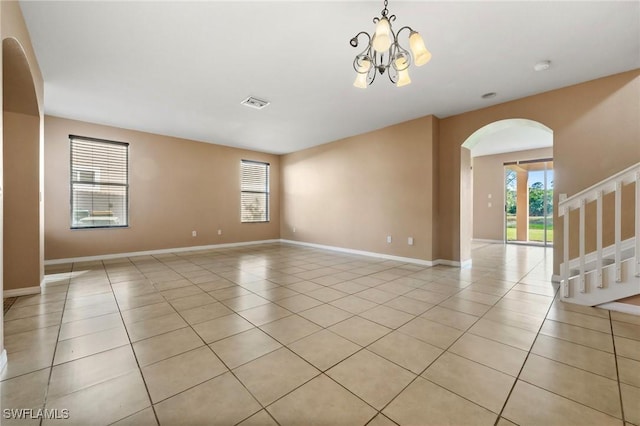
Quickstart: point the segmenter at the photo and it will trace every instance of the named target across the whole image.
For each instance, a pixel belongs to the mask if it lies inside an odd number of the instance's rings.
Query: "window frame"
[[[69,139],[69,195],[70,209],[69,214],[70,226],[70,230],[74,231],[79,230],[112,229],[121,229],[130,227],[130,203],[129,199],[130,193],[129,147],[130,143],[69,134]],[[126,220],[126,224],[120,225],[102,225],[80,226],[74,225],[74,184],[86,185],[96,187],[100,186],[124,188],[125,193],[124,200],[124,216]],[[101,174],[99,167],[82,165],[74,169],[93,173],[94,177],[93,181],[83,181],[73,180],[74,175],[73,146],[74,140],[81,141],[120,146],[124,147],[125,177],[125,184],[112,182],[100,182],[99,179]]]
[[[240,166],[240,221],[242,224],[269,223],[270,221],[270,163],[262,161],[241,159]],[[251,194],[265,194],[266,199],[265,208],[265,220],[243,220],[243,207],[242,198],[244,193]],[[266,175],[265,191],[243,190],[243,164],[251,164],[265,166]]]

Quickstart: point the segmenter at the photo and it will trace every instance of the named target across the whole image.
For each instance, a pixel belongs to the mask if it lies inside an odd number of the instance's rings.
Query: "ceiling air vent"
[[[248,97],[248,98],[241,102],[241,104],[252,108],[258,109],[262,109],[270,104],[270,102],[253,97]]]

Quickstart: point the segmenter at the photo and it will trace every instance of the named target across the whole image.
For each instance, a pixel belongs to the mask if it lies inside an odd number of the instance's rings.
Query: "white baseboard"
[[[597,305],[597,307],[614,311],[640,316],[640,306],[625,303],[617,302],[604,303],[606,304]]]
[[[463,261],[464,262],[450,260],[442,259],[438,259],[434,261],[433,260],[434,265],[441,265],[454,267],[463,268],[468,268],[472,266],[472,260],[470,259]]]
[[[45,260],[45,265],[52,265],[79,262],[107,260],[138,256],[153,255],[216,249],[237,247],[260,244],[276,243],[278,242],[304,246],[346,253],[416,264],[431,267],[431,266],[442,265],[467,268],[471,266],[471,258],[463,262],[441,259],[432,261],[414,258],[404,257],[379,253],[332,246],[285,239],[272,239],[270,240],[264,240],[244,242],[199,246],[195,246],[144,251],[100,255],[71,258]],[[35,294],[33,293],[24,293],[27,294]]]
[[[551,278],[551,281],[555,283],[560,283],[561,281],[561,276],[559,275],[553,274]]]
[[[438,264],[438,263],[431,261],[413,258],[404,257],[372,252],[352,249],[339,247],[306,242],[282,239],[281,242],[290,244],[310,247],[328,250],[345,253],[365,256],[397,261],[417,264],[430,267]]]
[[[150,255],[167,254],[172,253],[205,250],[236,247],[251,245],[272,243],[276,243],[282,241],[279,239],[272,239],[270,240],[264,240],[244,242],[230,243],[210,245],[200,246],[195,246],[154,250],[132,252],[100,255],[71,258],[45,260],[44,265],[52,265],[79,262],[116,259],[130,257]]]
[[[7,354],[6,350],[3,350],[0,354],[0,373],[2,372],[7,363]]]
[[[500,244],[505,244],[505,241],[503,240],[484,239],[472,239],[472,243],[481,243]]]
[[[38,294],[42,291],[40,286],[32,286],[34,287],[29,287],[16,289],[6,290],[3,291],[3,298],[13,297],[17,297],[21,296]]]

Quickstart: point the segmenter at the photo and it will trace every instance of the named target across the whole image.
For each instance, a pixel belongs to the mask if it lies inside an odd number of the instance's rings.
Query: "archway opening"
[[[3,178],[3,244],[2,248],[3,260],[3,295],[19,295],[39,292],[42,276],[41,243],[41,196],[40,192],[41,134],[41,120],[34,82],[28,61],[21,44],[15,38],[7,38],[2,41],[3,112],[2,174]]]
[[[553,131],[542,123],[528,119],[516,118],[495,121],[482,127],[469,136],[461,146],[460,205],[460,231],[461,263],[471,258],[472,240],[483,243],[507,241],[513,234],[519,236],[522,243],[551,244],[553,237],[553,197],[549,197],[553,187],[552,167],[553,163]],[[517,169],[520,178],[518,187],[513,180],[508,188],[508,175]],[[529,196],[542,194],[543,206],[537,206],[538,200],[530,201]],[[516,223],[521,226],[517,235]],[[519,202],[516,209],[515,193]],[[541,225],[544,229],[538,230]]]

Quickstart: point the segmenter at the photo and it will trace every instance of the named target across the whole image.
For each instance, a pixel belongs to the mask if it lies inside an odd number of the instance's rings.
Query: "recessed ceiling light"
[[[249,107],[257,109],[261,109],[269,105],[271,103],[270,102],[253,97],[248,97],[248,98],[242,101],[241,104]]]
[[[495,92],[488,92],[490,93],[486,93],[481,96],[482,99],[489,99],[493,98],[497,96],[497,93]]]
[[[534,70],[537,71],[542,71],[550,69],[551,61],[547,60],[544,61],[541,61],[536,63],[534,66]]]

